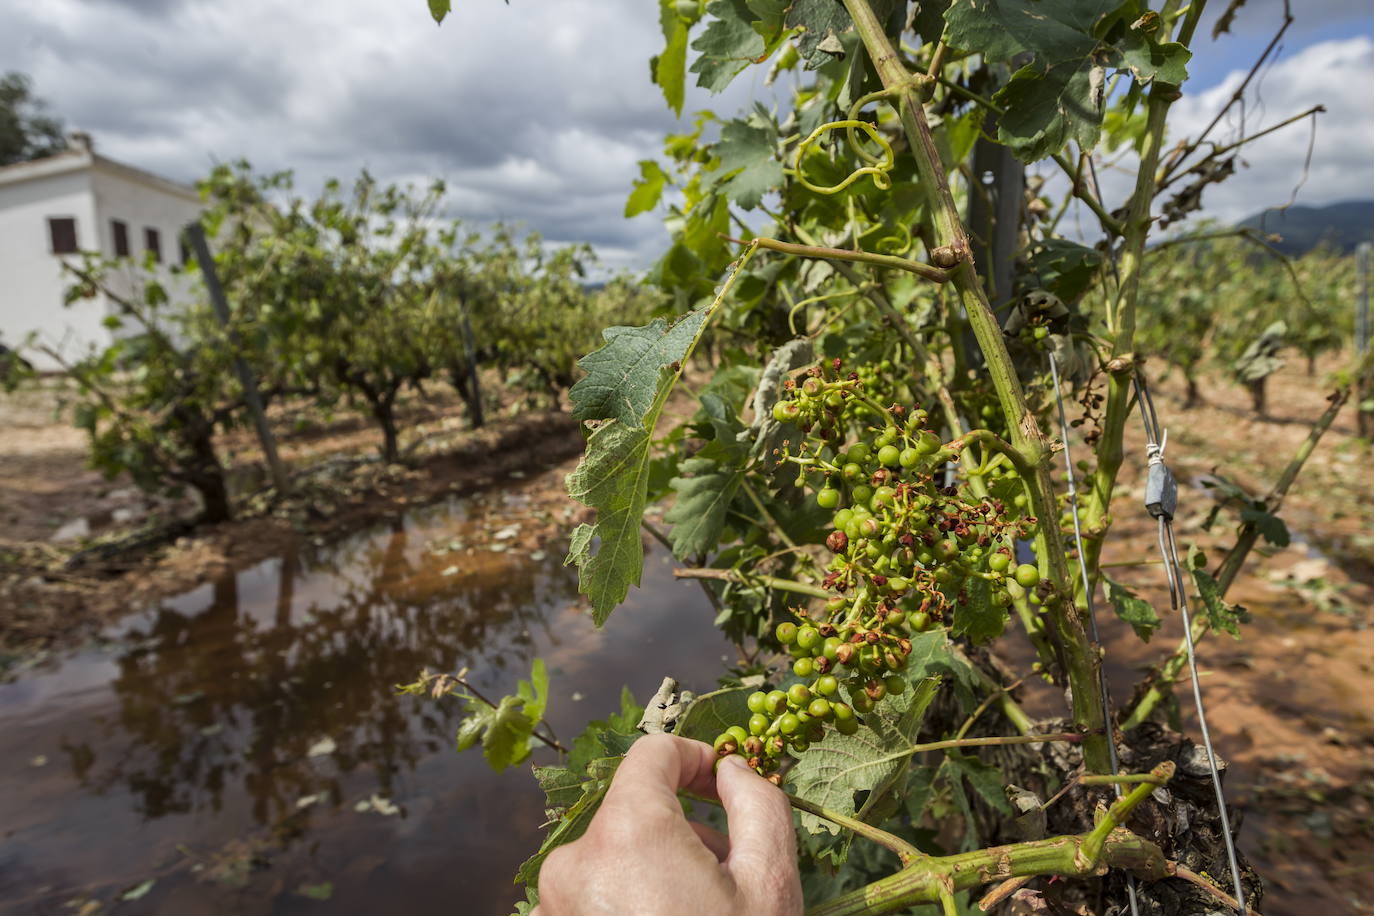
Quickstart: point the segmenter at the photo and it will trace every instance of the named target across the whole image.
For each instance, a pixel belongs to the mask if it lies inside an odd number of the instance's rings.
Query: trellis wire
[[[1093,589],[1086,562],[1082,537],[1074,469],[1069,446],[1069,430],[1057,362],[1052,349],[1047,350],[1057,405],[1065,462],[1067,489],[1073,524],[1076,551],[1085,600],[1089,634],[1094,651],[1098,650],[1100,645],[1093,598]],[[1109,760],[1112,775],[1119,773],[1119,761],[1116,746],[1110,697],[1105,668],[1100,658],[1098,667],[1099,687],[1103,705],[1104,728],[1108,742]],[[1139,916],[1135,876],[1127,873],[1127,886],[1132,916]],[[1121,784],[1113,784],[1116,797],[1122,797]]]
[[[1137,400],[1147,442],[1148,477],[1146,491],[1147,511],[1157,519],[1159,545],[1169,584],[1171,608],[1181,615],[1195,705],[1211,778],[1216,796],[1223,837],[1239,913],[1246,916],[1247,910],[1240,872],[1219,772],[1207,722],[1196,662],[1186,587],[1173,526],[1173,517],[1176,506],[1176,485],[1163,457],[1168,432],[1161,431],[1152,397],[1142,373],[1137,369],[1134,379]]]

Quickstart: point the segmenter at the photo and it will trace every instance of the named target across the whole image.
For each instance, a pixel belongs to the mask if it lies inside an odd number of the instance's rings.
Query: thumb
[[[781,790],[749,768],[741,757],[731,754],[721,761],[716,778],[716,788],[728,818],[730,852],[724,863],[753,912],[766,914],[801,913],[801,895],[796,853],[796,843],[790,807],[786,796]]]

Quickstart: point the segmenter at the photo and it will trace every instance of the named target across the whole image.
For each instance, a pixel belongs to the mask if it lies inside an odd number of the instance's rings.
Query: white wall
[[[76,170],[0,186],[0,341],[11,347],[20,346],[31,331],[39,331],[39,341],[75,359],[91,347],[107,345],[111,334],[101,325],[106,313],[106,303],[97,300],[79,301],[66,309],[63,304],[64,293],[71,279],[61,268],[61,257],[51,253],[48,217],[73,217],[76,221],[78,248],[97,249],[101,242],[91,189],[91,173],[87,170]],[[30,353],[31,360],[39,369],[57,369],[57,363],[46,356]]]
[[[123,221],[128,229],[131,263],[124,276],[111,276],[111,289],[118,294],[138,298],[137,281],[145,273],[142,267],[146,253],[144,229],[153,228],[159,232],[163,268],[157,273],[171,300],[168,309],[190,300],[195,288],[190,277],[173,274],[171,267],[181,264],[180,235],[185,225],[198,217],[201,210],[199,198],[194,193],[130,170],[123,169],[97,159],[92,172],[96,211],[98,215],[101,250],[108,256],[114,255],[113,220]],[[137,328],[131,324],[122,330],[127,333],[136,332]],[[118,311],[111,305],[110,312]]]
[[[65,291],[75,278],[61,268],[62,257],[51,253],[48,217],[75,217],[78,248],[114,257],[113,219],[123,221],[128,229],[131,260],[127,271],[111,276],[110,288],[118,294],[136,297],[145,251],[145,228],[158,229],[162,259],[160,279],[171,298],[170,309],[194,295],[193,278],[174,275],[171,268],[181,262],[179,239],[182,228],[199,215],[201,204],[193,191],[88,154],[80,164],[0,185],[0,343],[20,348],[32,332],[38,332],[37,343],[55,349],[68,361],[79,359],[91,350],[106,347],[118,334],[138,331],[132,323],[114,332],[104,324],[107,317],[117,311],[104,295],[63,306]],[[60,362],[31,348],[24,353],[40,370],[58,370]],[[25,167],[41,171],[42,162]],[[80,256],[67,256],[75,265]]]

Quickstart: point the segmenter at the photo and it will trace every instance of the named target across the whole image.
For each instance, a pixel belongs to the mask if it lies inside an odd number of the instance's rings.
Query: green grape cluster
[[[944,624],[957,605],[969,602],[965,584],[972,575],[990,581],[992,600],[1004,608],[1013,602],[1013,590],[1036,588],[1041,578],[1035,565],[1013,563],[1012,542],[1028,534],[1035,520],[1016,516],[1000,500],[976,496],[966,487],[941,486],[936,477],[959,450],[925,427],[929,416],[922,408],[881,407],[867,398],[861,373],[842,374],[840,360],[809,370],[800,384],[788,383],[787,398],[774,407],[775,419],[796,424],[808,435],[794,452],[789,442],[781,459],[799,467],[798,486],[813,485],[818,505],[835,513],[825,544],[832,554],[822,585],[831,593],[819,612],[794,608],[795,621],[780,622],[774,635],[791,656],[793,673],[802,680],[786,690],[759,691],[749,697],[750,720],[725,730],[714,742],[718,756],[741,753],[758,772],[774,777],[785,753],[799,754],[824,736],[827,725],[847,735],[859,729],[861,718],[885,698],[907,690],[906,668],[913,635]],[[881,425],[863,423],[868,417],[881,418]],[[858,440],[846,445],[853,429],[859,432]]]

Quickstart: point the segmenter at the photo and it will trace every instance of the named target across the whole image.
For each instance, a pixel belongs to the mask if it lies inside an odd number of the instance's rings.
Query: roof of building
[[[9,185],[68,173],[85,169],[96,169],[155,188],[166,193],[199,202],[200,198],[195,188],[119,162],[97,154],[87,145],[77,145],[67,150],[39,159],[0,167],[0,186]]]

